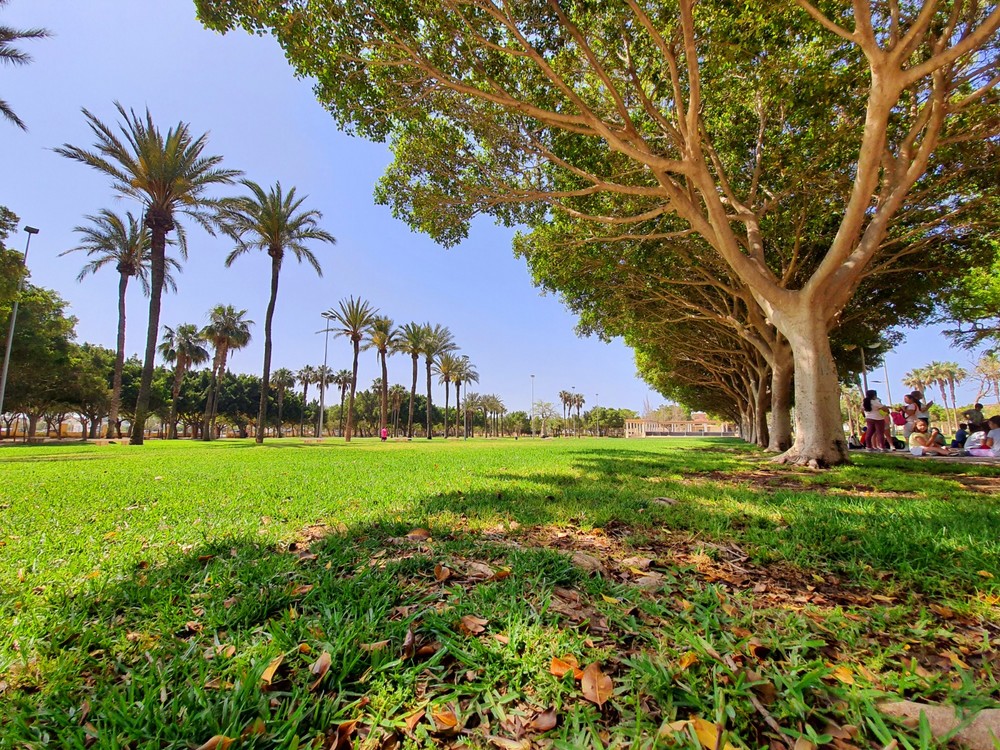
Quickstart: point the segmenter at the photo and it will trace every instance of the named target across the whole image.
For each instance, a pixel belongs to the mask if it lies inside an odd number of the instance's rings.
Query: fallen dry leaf
[[[495,578],[496,574],[495,569],[488,564],[476,561],[467,561],[465,564],[466,575],[471,580],[491,580]]]
[[[571,558],[571,562],[578,567],[592,573],[599,573],[604,571],[604,567],[600,560],[593,556],[582,552],[575,552]]]
[[[388,646],[390,642],[388,639],[380,641],[364,644],[360,644],[359,647],[362,651],[369,652],[379,651],[382,650]]]
[[[530,750],[531,746],[531,742],[526,739],[517,740],[493,735],[486,735],[486,738],[490,743],[503,750]]]
[[[405,717],[404,721],[409,732],[412,732],[420,721],[422,720],[426,713],[425,709],[421,708]]]
[[[314,691],[319,687],[330,668],[332,661],[331,656],[329,652],[324,651],[317,660],[310,667],[310,671],[317,679],[310,685],[310,692]]]
[[[266,732],[266,726],[264,720],[259,717],[245,727],[240,735],[240,739],[244,740],[250,737],[264,735]]]
[[[488,624],[489,620],[469,615],[461,616],[460,625],[461,630],[467,634],[472,635],[477,635],[485,631],[485,626]]]
[[[558,678],[562,678],[567,672],[572,672],[576,680],[580,680],[583,676],[583,672],[579,667],[578,659],[571,655],[566,655],[560,658],[553,657],[550,666],[550,673]]]
[[[409,659],[413,657],[415,649],[415,634],[411,625],[407,630],[403,643],[402,650],[402,659]]]
[[[600,662],[594,662],[584,669],[581,681],[581,689],[585,698],[599,706],[603,706],[613,692],[613,680],[601,671]]]
[[[359,720],[351,720],[340,724],[327,732],[327,736],[322,746],[323,750],[352,750],[353,744],[350,738],[356,730]]]
[[[901,719],[906,726],[914,727],[918,725],[921,713],[925,716],[930,730],[934,737],[940,739],[954,732],[953,739],[971,750],[993,750],[1000,741],[1000,709],[986,709],[968,717],[963,717],[955,707],[935,704],[927,704],[910,701],[896,701],[879,704],[878,708],[884,714]]]
[[[533,719],[528,723],[528,728],[538,732],[544,732],[553,729],[557,723],[557,715],[555,707],[551,707],[545,711],[537,713]]]
[[[421,542],[430,539],[431,535],[430,531],[424,528],[415,528],[405,535],[408,540]]]
[[[314,584],[300,584],[290,591],[290,596],[294,597],[301,596],[309,592],[314,588]]]
[[[283,662],[284,656],[283,654],[272,659],[268,664],[261,676],[261,681],[264,686],[269,686],[272,682],[276,672]]]
[[[211,690],[227,690],[234,687],[233,683],[224,680],[221,678],[217,677],[207,681],[204,686],[204,689]]]
[[[225,750],[236,740],[222,735],[215,735],[197,748],[196,750]]]
[[[688,651],[682,656],[678,664],[681,670],[687,670],[689,667],[698,662],[698,657],[696,653],[692,651]]]
[[[445,708],[441,708],[432,710],[432,717],[437,732],[451,732],[457,729],[458,725],[458,719],[455,713],[451,709]]]
[[[443,582],[452,576],[452,570],[446,566],[440,564],[435,565],[434,574],[436,581]]]

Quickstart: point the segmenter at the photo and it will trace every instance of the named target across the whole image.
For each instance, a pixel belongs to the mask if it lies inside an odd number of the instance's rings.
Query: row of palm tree
[[[157,128],[148,109],[143,117],[115,102],[122,121],[117,132],[84,108],[83,113],[96,140],[92,151],[65,143],[56,152],[89,166],[110,177],[115,193],[138,200],[145,207],[141,225],[131,214],[124,220],[107,211],[90,218],[94,227],[77,227],[85,239],[78,248],[93,257],[81,276],[114,261],[120,274],[118,361],[124,361],[124,290],[130,276],[137,276],[148,290],[149,306],[146,347],[131,443],[142,444],[157,346],[162,290],[173,283],[168,272],[178,265],[166,256],[167,235],[173,232],[182,257],[186,258],[187,247],[183,227],[177,223],[180,215],[188,215],[212,234],[219,229],[236,243],[226,260],[227,268],[240,256],[252,250],[266,251],[271,258],[270,296],[264,323],[264,355],[261,398],[256,440],[263,443],[272,349],[272,325],[281,266],[287,250],[300,262],[306,261],[321,275],[320,263],[304,243],[311,241],[335,243],[334,237],[319,227],[320,212],[302,209],[303,198],[296,198],[294,187],[285,193],[279,183],[267,190],[249,179],[239,181],[250,193],[241,197],[216,198],[206,192],[216,186],[233,184],[243,173],[221,167],[221,156],[206,155],[207,135],[193,136],[187,123],[181,122],[164,134]],[[216,350],[215,372],[225,367],[226,347]],[[120,404],[120,365],[113,386],[113,404]],[[214,404],[211,398],[206,408],[206,422],[212,419]],[[142,267],[148,262],[148,280]]]
[[[563,417],[564,423],[567,419],[567,414],[571,415],[574,408],[576,409],[577,424],[580,420],[580,413],[582,408],[585,403],[585,397],[580,393],[575,393],[571,391],[561,390],[558,395],[563,409]]]

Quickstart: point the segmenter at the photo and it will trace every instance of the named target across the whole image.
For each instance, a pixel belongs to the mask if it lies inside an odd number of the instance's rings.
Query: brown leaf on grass
[[[927,704],[910,701],[898,701],[879,704],[878,709],[884,714],[898,718],[907,726],[916,727],[919,723],[921,713],[925,716],[932,735],[939,740],[954,732],[952,739],[972,750],[993,750],[1000,741],[1000,709],[986,709],[970,716],[962,716],[955,707],[936,704]]]
[[[228,598],[223,602],[224,608],[229,609],[239,601],[239,599],[236,595]]]
[[[510,641],[509,636],[502,634],[493,634],[493,638],[498,642],[504,645],[508,645]]]
[[[332,661],[331,656],[328,652],[324,651],[317,660],[310,667],[310,671],[317,679],[310,685],[310,692],[314,692],[319,687],[330,668]]]
[[[576,658],[571,655],[566,655],[560,658],[553,657],[550,666],[550,673],[558,678],[562,678],[567,672],[572,672],[576,680],[582,679],[584,671],[579,668],[579,664]]]
[[[817,745],[805,737],[800,736],[796,740],[793,747],[793,750],[816,750]]]
[[[557,723],[557,715],[555,707],[551,707],[545,711],[537,713],[533,719],[528,723],[528,728],[537,732],[544,732],[553,729]]]
[[[369,652],[380,651],[386,648],[390,642],[389,640],[381,640],[383,641],[371,642],[373,643],[360,644],[359,647],[362,651]]]
[[[690,728],[694,730],[699,742],[705,750],[737,750],[728,742],[721,744],[721,728],[713,723],[697,717],[688,720],[666,723],[659,729],[659,737],[665,737],[677,732],[686,732]]]
[[[409,659],[413,657],[415,650],[415,645],[416,643],[415,634],[411,625],[407,630],[402,647],[402,659]]]
[[[450,578],[453,573],[451,569],[439,563],[435,565],[434,574],[436,581],[443,582]]]
[[[293,597],[301,596],[309,592],[314,588],[314,584],[300,584],[291,590],[289,595]]]
[[[604,566],[599,559],[591,555],[581,552],[575,552],[571,558],[571,562],[576,566],[590,573],[604,573]]]
[[[585,698],[599,706],[603,706],[612,694],[613,690],[613,680],[601,671],[600,662],[594,662],[584,669],[581,681],[581,689]]]
[[[489,620],[469,615],[461,616],[460,625],[460,629],[465,633],[469,635],[477,635],[484,632]]]
[[[278,669],[281,665],[285,656],[282,654],[272,659],[268,664],[261,676],[261,682],[264,687],[270,686]]]
[[[672,498],[662,497],[657,497],[652,500],[653,503],[666,506],[672,506],[677,504],[678,500]]]
[[[405,535],[406,538],[412,541],[420,542],[425,541],[431,538],[431,532],[424,528],[415,528]]]
[[[198,747],[196,750],[226,750],[236,740],[223,735],[215,735]]]
[[[264,720],[258,717],[244,728],[240,735],[242,741],[254,736],[261,736],[266,734],[266,726]]]
[[[408,731],[412,732],[420,721],[422,720],[426,713],[425,709],[421,708],[408,715],[404,719],[404,721]]]
[[[217,677],[207,681],[204,686],[204,689],[211,690],[227,690],[234,687],[233,683],[224,680],[221,678]]]
[[[493,745],[504,750],[530,750],[531,746],[531,742],[526,739],[518,740],[492,735],[486,735],[486,739]]]
[[[696,653],[692,651],[689,651],[684,654],[679,661],[678,665],[681,670],[687,670],[689,667],[698,662],[698,657]]]
[[[453,733],[458,731],[458,718],[454,712],[448,708],[440,708],[432,710],[431,714],[435,727],[435,731],[439,733]]]
[[[955,616],[955,612],[950,608],[931,603],[929,607],[931,610],[940,616],[945,619],[953,619]]]
[[[941,656],[949,660],[953,666],[959,669],[972,670],[971,666],[960,658],[954,651],[941,651]]]
[[[328,731],[322,746],[322,750],[351,750],[353,746],[351,737],[356,730],[359,720],[351,720],[342,723]]]
[[[488,564],[477,561],[466,561],[464,566],[467,578],[471,581],[481,581],[492,580],[496,577],[496,572],[494,568]]]

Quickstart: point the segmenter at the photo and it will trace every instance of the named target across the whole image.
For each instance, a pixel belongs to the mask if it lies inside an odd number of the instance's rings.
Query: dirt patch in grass
[[[793,471],[785,471],[778,469],[771,470],[759,468],[751,471],[728,472],[720,471],[695,472],[685,475],[685,482],[704,483],[709,482],[736,485],[749,485],[755,489],[772,491],[781,490],[807,491],[822,494],[840,495],[847,494],[865,497],[890,498],[907,498],[909,493],[883,490],[870,485],[860,484],[820,484],[809,481],[813,474]]]
[[[966,489],[973,492],[991,495],[1000,495],[1000,476],[985,476],[963,475],[958,475],[954,478]]]

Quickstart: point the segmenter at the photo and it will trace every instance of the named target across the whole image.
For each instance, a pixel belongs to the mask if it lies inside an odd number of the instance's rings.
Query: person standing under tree
[[[885,419],[889,412],[887,408],[879,400],[875,390],[868,390],[865,394],[865,398],[863,402],[863,409],[867,428],[864,439],[865,447],[869,450],[889,450],[885,435]]]

